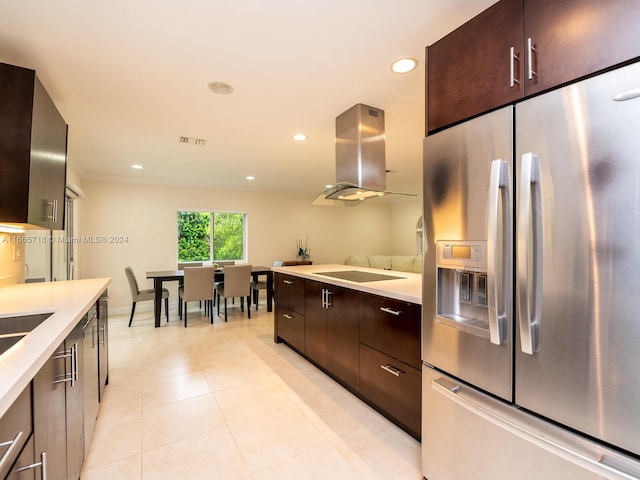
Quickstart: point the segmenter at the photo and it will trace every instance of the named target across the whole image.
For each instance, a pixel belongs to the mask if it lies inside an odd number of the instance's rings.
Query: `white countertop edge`
[[[398,271],[378,269],[340,264],[319,264],[317,265],[305,265],[278,267],[272,267],[272,271],[297,276],[303,278],[322,282],[355,290],[421,305],[422,301],[422,274]],[[375,273],[403,277],[399,279],[366,282],[357,282],[319,275],[318,272],[351,271],[358,271]]]
[[[110,277],[93,279],[13,285],[0,289],[0,317],[49,312],[54,312],[50,317],[32,331],[19,342],[0,356],[0,417],[3,416],[21,392],[25,389],[47,360],[111,283]]]

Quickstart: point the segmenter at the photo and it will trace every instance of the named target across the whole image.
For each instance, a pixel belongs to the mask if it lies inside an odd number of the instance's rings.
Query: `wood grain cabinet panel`
[[[427,130],[432,131],[473,116],[501,105],[504,105],[523,97],[522,85],[517,83],[511,88],[509,55],[511,46],[515,48],[514,53],[521,57],[523,28],[522,0],[502,0],[469,21],[427,48],[426,56],[427,66],[426,96],[427,106]],[[514,62],[516,77],[522,78],[522,62]]]
[[[528,49],[529,38],[535,50],[532,55],[532,67],[536,74],[529,80],[528,59],[525,68],[525,95],[531,95],[572,81],[633,59],[640,56],[640,3],[636,0],[562,0],[524,0],[524,46]]]
[[[421,322],[421,309],[419,305],[379,296],[361,293],[360,306],[360,342],[387,354],[419,369],[421,368],[420,336]]]
[[[63,229],[64,225],[67,149],[67,125],[33,70],[0,63],[0,91],[4,100],[0,103],[0,171],[0,222],[25,223],[38,227],[57,230]]]
[[[420,438],[421,424],[421,371],[396,359],[365,345],[360,344],[360,393],[399,422],[416,438]]]
[[[426,49],[426,134],[499,107],[639,58],[640,54],[640,3],[636,0],[501,0],[471,20],[433,44]]]

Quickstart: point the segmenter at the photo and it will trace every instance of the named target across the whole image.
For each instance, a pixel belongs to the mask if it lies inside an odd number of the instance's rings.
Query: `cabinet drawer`
[[[360,343],[360,393],[392,417],[408,428],[414,436],[419,437],[421,426],[421,371]]]
[[[360,342],[365,344],[413,366],[417,369],[421,368],[420,346],[421,310],[420,305],[368,294],[362,294],[360,301]]]
[[[280,305],[276,305],[277,336],[282,340],[301,352],[304,352],[305,338],[305,323],[304,316],[299,314],[296,312]]]
[[[278,273],[276,271],[274,286],[277,303],[289,309],[304,315],[304,304],[305,286],[304,279],[295,276]]]
[[[0,420],[0,443],[13,442],[0,447],[0,457],[2,469],[0,472],[0,478],[4,478],[8,473],[10,468],[18,457],[25,444],[26,444],[32,432],[32,422],[31,385],[29,385],[20,395]]]

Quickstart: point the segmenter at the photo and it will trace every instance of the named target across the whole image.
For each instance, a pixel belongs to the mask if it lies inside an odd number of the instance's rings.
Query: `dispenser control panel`
[[[450,268],[467,270],[472,271],[486,271],[487,266],[486,251],[486,241],[437,241],[437,258],[438,266],[444,268]]]

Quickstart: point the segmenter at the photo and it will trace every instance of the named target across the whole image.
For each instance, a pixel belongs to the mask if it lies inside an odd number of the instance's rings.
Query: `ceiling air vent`
[[[204,146],[206,142],[206,140],[192,137],[180,136],[179,139],[179,143],[194,145]]]

